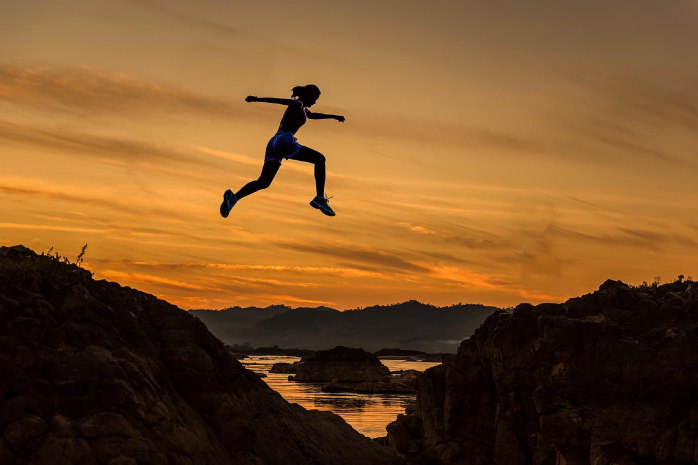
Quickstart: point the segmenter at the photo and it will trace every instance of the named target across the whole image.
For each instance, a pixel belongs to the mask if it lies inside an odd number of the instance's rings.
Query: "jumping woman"
[[[310,202],[311,206],[322,211],[326,215],[335,217],[335,213],[330,207],[324,192],[326,174],[325,167],[325,157],[320,153],[310,148],[300,145],[294,135],[308,119],[335,119],[340,122],[344,122],[345,118],[341,116],[311,112],[308,108],[315,104],[321,94],[318,87],[314,85],[293,87],[291,99],[246,97],[246,102],[258,102],[279,104],[288,106],[281,120],[278,131],[267,144],[263,168],[259,178],[248,183],[236,193],[228,189],[224,194],[224,199],[220,208],[221,215],[226,218],[237,201],[259,190],[269,187],[280,167],[282,159],[290,159],[314,164],[314,172],[316,184],[316,197]]]

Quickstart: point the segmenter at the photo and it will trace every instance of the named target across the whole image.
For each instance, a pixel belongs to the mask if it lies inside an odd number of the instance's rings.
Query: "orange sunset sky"
[[[184,308],[221,308],[234,305],[326,305],[342,309],[414,299],[440,305],[462,302],[507,306],[525,302],[559,301],[592,291],[609,277],[634,284],[660,276],[664,282],[681,274],[698,276],[698,202],[698,0],[305,1],[139,0],[0,1],[0,245],[24,244],[38,252],[51,248],[73,260],[87,242],[84,266],[102,278],[147,291]],[[315,192],[311,165],[286,160],[271,187],[240,201],[226,220],[218,212],[224,189],[237,189],[259,175],[267,141],[276,132],[284,107],[243,101],[247,95],[290,98],[293,85],[317,84],[323,93],[313,111],[344,115],[347,121],[309,121],[297,134],[299,141],[327,156],[327,192],[337,216],[330,219],[308,205]]]

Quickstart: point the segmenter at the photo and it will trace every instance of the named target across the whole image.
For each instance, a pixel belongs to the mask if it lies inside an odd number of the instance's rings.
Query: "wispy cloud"
[[[661,251],[661,246],[665,245],[674,244],[686,247],[698,247],[698,243],[690,237],[675,233],[669,233],[637,229],[625,228],[618,228],[619,232],[613,233],[598,233],[575,231],[558,226],[550,226],[546,231],[557,236],[578,241],[590,242],[607,245],[614,245],[645,249],[651,250],[657,252]]]
[[[399,225],[407,228],[414,232],[425,235],[433,235],[436,233],[433,231],[428,229],[423,226],[419,225],[413,225],[412,223],[408,222],[398,222]]]
[[[688,166],[693,165],[689,161],[673,153],[669,147],[655,148],[652,143],[642,131],[631,129],[627,126],[623,126],[607,117],[590,116],[585,119],[581,118],[575,121],[568,121],[561,124],[574,131],[583,140],[586,147],[580,145],[576,150],[584,150],[589,159],[600,160],[606,159],[609,155],[627,162],[633,162],[639,157],[680,166]],[[599,145],[603,150],[599,151]],[[597,146],[596,150],[593,145]]]
[[[0,99],[16,104],[22,104],[74,113],[78,111],[107,114],[112,116],[148,113],[155,111],[170,113],[182,113],[218,117],[254,119],[265,113],[262,107],[252,107],[243,101],[235,102],[218,98],[204,96],[183,90],[171,88],[148,82],[123,74],[106,73],[87,66],[54,68],[40,67],[20,67],[0,63]]]
[[[184,206],[179,204],[177,209],[162,199],[136,199],[130,197],[114,195],[114,189],[107,187],[100,189],[79,188],[72,185],[60,184],[42,185],[41,181],[32,185],[31,179],[20,182],[6,181],[0,177],[0,192],[13,195],[35,197],[52,201],[63,201],[74,204],[72,208],[80,204],[93,206],[102,210],[106,208],[118,214],[130,214],[132,218],[155,217],[166,218],[170,220],[178,220],[188,224],[192,219],[191,212],[187,212]]]
[[[424,236],[428,236],[435,241],[440,241],[446,244],[459,246],[464,248],[482,250],[497,250],[502,251],[510,248],[514,246],[511,239],[506,238],[482,231],[475,231],[471,234],[466,234],[458,232],[447,232],[432,230],[420,225],[415,225],[409,222],[400,222],[399,225],[408,229],[411,231]],[[467,228],[457,228],[461,230]]]
[[[131,273],[109,270],[105,270],[100,273],[105,278],[118,280],[122,282],[152,284],[171,288],[179,290],[188,290],[203,291],[208,288],[188,283],[156,276],[140,274],[141,273]]]
[[[360,246],[344,242],[338,241],[334,243],[314,243],[310,244],[299,242],[281,241],[275,244],[278,247],[298,251],[311,253],[317,255],[351,260],[353,262],[365,263],[380,268],[386,268],[408,272],[426,272],[427,268],[410,261],[396,253],[377,248],[365,246]]]
[[[698,126],[698,94],[695,90],[695,83],[684,77],[674,76],[658,76],[650,69],[641,75],[637,73],[632,75],[604,70],[579,71],[564,75],[575,87],[583,91],[585,98],[574,118],[566,116],[555,118],[561,128],[571,130],[577,137],[566,145],[574,152],[586,153],[589,158],[598,161],[613,157],[632,163],[638,159],[645,159],[676,166],[695,167],[695,162],[684,149],[679,152],[675,143],[677,131],[685,134],[684,139],[693,139],[694,143],[698,143],[694,129]],[[663,135],[671,135],[670,144]]]
[[[606,108],[621,117],[658,126],[681,126],[692,131],[698,126],[698,93],[695,80],[685,76],[657,76],[652,72],[629,74],[601,72],[584,75],[584,82],[591,88],[606,98]]]
[[[117,202],[107,198],[100,198],[70,194],[57,190],[36,187],[32,187],[25,185],[16,185],[0,182],[0,191],[8,194],[34,196],[72,202],[89,204],[102,207],[106,206],[114,210],[130,213],[139,213],[142,211],[126,203]]]
[[[464,150],[473,150],[485,147],[496,150],[500,155],[505,156],[516,153],[549,155],[550,148],[548,143],[540,138],[535,138],[524,135],[512,133],[496,127],[481,127],[459,123],[449,123],[435,122],[428,118],[420,119],[400,117],[379,117],[368,114],[351,121],[352,126],[357,133],[361,133],[364,137],[374,139],[388,139],[415,142],[431,150],[437,150],[445,147],[452,148],[457,147]],[[388,153],[388,157],[403,160],[404,156],[396,157]]]
[[[104,229],[83,228],[66,226],[37,224],[15,223],[0,222],[0,228],[5,228],[29,230],[43,230],[52,231],[88,233],[103,233],[108,231]]]
[[[434,266],[430,267],[430,275],[446,283],[455,283],[461,286],[468,288],[499,290],[503,287],[511,286],[512,282],[499,278],[495,278],[484,273],[475,272],[470,270],[464,270],[458,267],[441,265],[442,266]]]
[[[79,132],[37,126],[19,125],[0,120],[0,140],[5,144],[16,144],[41,148],[49,150],[56,150],[76,156],[92,159],[98,159],[123,165],[129,165],[149,163],[157,165],[168,163],[179,163],[211,168],[217,165],[201,157],[195,156],[182,150],[178,150],[160,145],[132,140],[100,136]]]
[[[337,59],[331,56],[291,46],[287,43],[278,41],[259,35],[251,36],[250,33],[217,21],[213,21],[197,16],[191,15],[163,5],[168,2],[159,2],[152,0],[129,0],[134,4],[145,8],[179,24],[217,35],[238,42],[260,42],[274,51],[293,54],[302,57],[306,57],[315,62],[324,63],[337,63]],[[221,46],[199,41],[197,45],[220,51],[225,50]]]
[[[436,251],[421,250],[419,251],[411,250],[411,252],[427,257],[438,262],[443,261],[454,263],[473,265],[482,265],[475,261],[462,258],[458,257],[453,254],[449,254]]]
[[[230,36],[237,37],[240,35],[240,31],[236,28],[227,25],[186,14],[164,6],[157,2],[150,0],[130,0],[131,2],[159,13],[179,23]]]
[[[271,265],[223,264],[225,263],[172,263],[142,262],[136,261],[124,260],[120,262],[127,266],[167,269],[171,270],[186,269],[238,270],[253,271],[264,271],[305,274],[324,274],[348,277],[374,277],[379,275],[377,273],[373,273],[358,269],[352,268],[323,267],[301,266]]]
[[[197,146],[196,149],[197,150],[204,154],[213,156],[243,164],[256,166],[260,166],[260,161],[251,157],[226,151],[218,150],[213,149],[201,146]]]

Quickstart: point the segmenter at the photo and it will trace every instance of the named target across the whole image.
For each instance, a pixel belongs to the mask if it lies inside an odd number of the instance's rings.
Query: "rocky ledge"
[[[164,465],[295,464],[392,464],[400,455],[357,433],[338,416],[329,412],[309,411],[288,402],[238,362],[201,321],[186,312],[155,297],[111,282],[93,280],[88,272],[52,257],[38,256],[22,246],[0,248],[0,442],[0,461],[3,465],[52,464]]]
[[[315,352],[314,356],[302,358],[296,368],[296,375],[288,380],[303,382],[327,382],[335,380],[340,383],[380,382],[390,378],[390,370],[380,362],[376,356],[361,349],[350,348],[339,346],[333,349]]]
[[[442,366],[431,368],[419,380],[416,406],[388,427],[388,435],[382,442],[422,461],[436,459],[444,464],[565,465],[695,464],[698,460],[698,286],[694,283],[679,282],[653,287],[632,288],[619,281],[606,281],[598,291],[560,304],[518,305],[512,313],[498,312],[487,319],[470,339],[463,341],[455,356],[445,356]]]

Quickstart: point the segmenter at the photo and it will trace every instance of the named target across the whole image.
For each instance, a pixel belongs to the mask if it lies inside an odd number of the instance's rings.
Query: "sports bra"
[[[289,105],[283,115],[279,127],[278,131],[288,131],[294,133],[296,133],[307,120],[307,116],[305,111],[305,107],[301,104],[299,108],[294,105]]]

